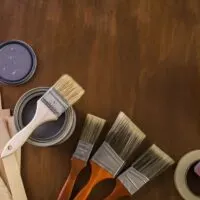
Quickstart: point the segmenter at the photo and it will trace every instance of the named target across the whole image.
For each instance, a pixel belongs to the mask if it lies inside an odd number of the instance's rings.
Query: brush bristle
[[[79,100],[84,93],[84,89],[71,77],[69,75],[65,74],[66,75],[61,76],[59,80],[53,85],[53,88],[70,104],[68,105],[72,105]]]
[[[98,138],[103,128],[106,121],[106,120],[103,119],[90,114],[88,114],[85,121],[82,133],[80,139],[81,140],[91,144],[94,144]]]
[[[131,120],[131,119],[126,116],[123,112],[120,112],[118,116],[108,134],[106,138],[106,142],[109,143],[109,144],[122,159],[122,160],[126,161],[136,148],[139,146],[146,136],[145,135]]]
[[[174,163],[174,160],[164,152],[158,147],[156,145],[152,145],[147,151],[134,162],[132,166],[138,171],[144,175],[148,178],[151,179],[163,172],[170,166]]]

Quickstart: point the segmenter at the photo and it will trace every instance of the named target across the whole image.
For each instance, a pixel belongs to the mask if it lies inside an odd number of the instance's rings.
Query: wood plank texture
[[[120,109],[133,119],[136,123],[147,135],[150,140],[154,142],[177,160],[188,151],[200,148],[200,95],[199,91],[200,85],[200,0],[161,0],[157,1],[143,0],[66,0],[1,0],[0,13],[0,40],[21,39],[32,45],[38,56],[38,68],[36,74],[29,83],[17,87],[5,86],[1,88],[6,108],[14,107],[17,100],[26,90],[39,86],[48,86],[55,82],[62,73],[68,73],[76,79],[86,90],[85,96],[76,107],[78,118],[78,125],[73,137],[62,145],[51,148],[39,148],[26,144],[22,150],[22,174],[29,200],[55,200],[69,172],[69,162],[80,132],[82,121],[87,112],[95,114],[108,120],[110,126]],[[137,193],[133,199],[153,200],[181,200],[173,184],[173,168]],[[112,188],[112,184],[108,181],[105,186],[99,186],[90,199],[98,200]],[[83,178],[88,176],[86,172]]]

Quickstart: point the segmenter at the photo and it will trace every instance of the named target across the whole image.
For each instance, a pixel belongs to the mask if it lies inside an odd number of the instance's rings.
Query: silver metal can
[[[45,147],[60,144],[64,142],[71,136],[74,131],[76,124],[76,115],[74,109],[70,106],[59,118],[58,120],[44,123],[35,130],[28,140],[28,143],[32,144],[36,146]],[[17,103],[16,104],[14,111],[14,117],[16,128],[19,131],[29,123],[32,119],[35,113],[37,100],[50,88],[47,87],[39,87],[30,90],[21,96]]]

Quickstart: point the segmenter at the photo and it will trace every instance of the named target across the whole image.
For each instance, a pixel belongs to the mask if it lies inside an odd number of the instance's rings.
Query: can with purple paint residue
[[[37,64],[37,60],[36,55],[31,46],[24,42],[19,40],[12,40],[0,44],[0,81],[2,84],[11,85],[18,85],[22,84],[26,82],[32,77],[35,72]]]
[[[44,123],[34,130],[33,134],[29,137],[28,142],[28,143],[32,144],[36,146],[45,147],[59,144],[64,142],[71,136],[74,131],[76,123],[76,117],[74,109],[70,107],[57,119],[59,120]],[[30,90],[21,96],[16,105],[14,111],[14,117],[16,128],[19,131],[27,125],[33,118],[36,110],[36,106],[37,102],[49,88],[47,87],[38,87],[40,88],[35,88]]]

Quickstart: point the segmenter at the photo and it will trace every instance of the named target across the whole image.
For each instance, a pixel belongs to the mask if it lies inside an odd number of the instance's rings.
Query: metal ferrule
[[[130,167],[130,168],[120,175],[118,178],[120,181],[129,192],[132,195],[136,192],[145,184],[150,180],[145,176],[132,167]]]
[[[107,142],[104,142],[100,147],[92,158],[93,163],[94,162],[109,172],[114,178],[117,175],[124,165],[125,162],[119,156],[112,148]]]
[[[42,96],[41,100],[53,113],[59,117],[69,106],[65,100],[61,97],[62,96],[57,93],[59,92],[57,92],[52,88],[51,88]]]
[[[90,144],[91,143],[85,142],[80,140],[78,143],[77,147],[73,155],[73,157],[84,161],[87,162],[89,158],[92,151],[94,145]]]

